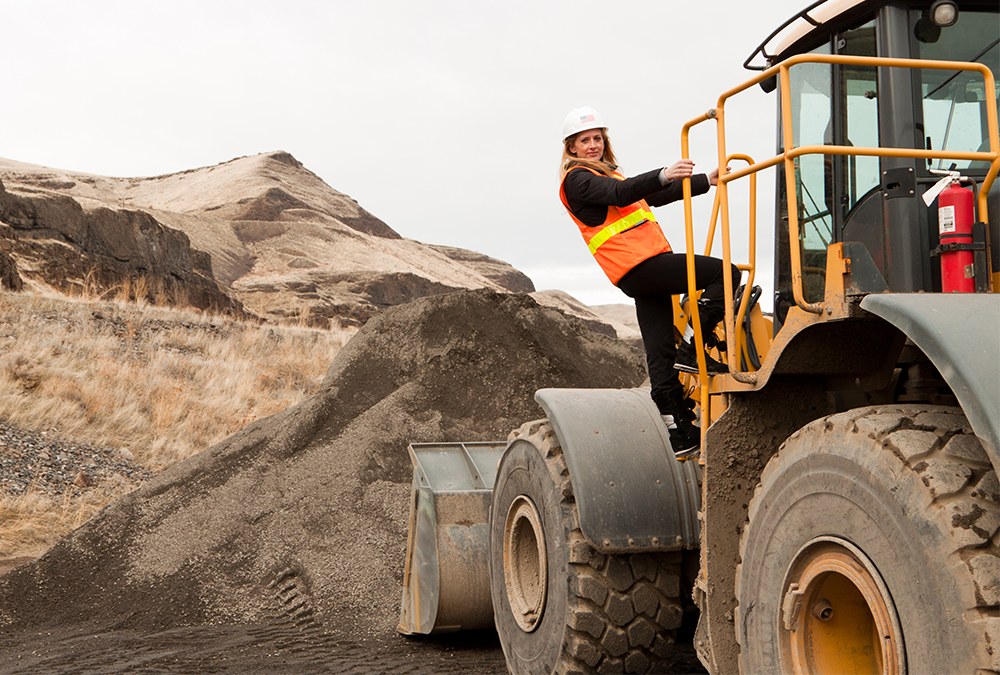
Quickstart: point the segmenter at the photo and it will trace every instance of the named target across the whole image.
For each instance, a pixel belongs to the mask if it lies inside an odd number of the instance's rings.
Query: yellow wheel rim
[[[784,670],[800,674],[836,673],[846,675],[874,674],[897,675],[905,671],[902,633],[891,597],[877,570],[860,550],[847,541],[824,537],[809,542],[796,555],[786,575],[779,624]]]

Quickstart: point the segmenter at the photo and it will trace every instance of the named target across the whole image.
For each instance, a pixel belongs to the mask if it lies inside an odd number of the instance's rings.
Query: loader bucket
[[[489,508],[498,463],[506,448],[506,442],[412,444],[408,447],[414,468],[412,497],[400,619],[397,630],[404,635],[450,632],[461,630],[492,628],[494,624],[489,577]]]

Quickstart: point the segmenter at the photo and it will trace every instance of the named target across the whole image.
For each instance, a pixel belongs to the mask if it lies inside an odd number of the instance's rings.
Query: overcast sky
[[[0,0],[4,29],[0,47],[0,157],[109,176],[152,176],[215,164],[246,155],[286,149],[334,188],[352,197],[406,238],[472,249],[509,262],[532,277],[538,289],[559,288],[590,304],[630,302],[605,279],[557,198],[562,121],[570,109],[588,104],[602,113],[626,175],[673,163],[680,156],[681,125],[715,105],[719,94],[751,77],[741,63],[772,30],[808,4],[808,0],[685,2],[551,2],[341,1],[293,0],[274,2],[209,0],[158,2]],[[774,98],[755,89],[727,106],[728,150],[762,158],[774,154]],[[773,178],[759,185],[758,281],[770,292]],[[704,172],[717,165],[714,122],[693,133],[691,156]],[[683,251],[683,207],[679,203],[658,210],[658,217],[675,249]],[[699,232],[704,232],[712,203],[707,195],[698,200]],[[738,263],[747,260],[746,237],[733,253]],[[733,228],[745,229],[746,216],[733,212]],[[745,181],[733,193],[747,193]]]

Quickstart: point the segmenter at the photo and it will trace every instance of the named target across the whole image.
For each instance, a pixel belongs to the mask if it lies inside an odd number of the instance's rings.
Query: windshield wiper
[[[940,85],[925,96],[925,99],[930,98],[931,96],[945,87],[949,84],[964,71],[958,71],[948,78]],[[991,43],[974,57],[969,61],[973,63],[977,62],[988,52],[1000,43],[1000,38],[999,38]]]

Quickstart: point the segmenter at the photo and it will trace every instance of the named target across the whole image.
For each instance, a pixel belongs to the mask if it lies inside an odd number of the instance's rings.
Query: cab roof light
[[[930,14],[934,24],[940,27],[948,27],[954,25],[957,21],[959,12],[956,3],[952,0],[935,0],[930,9]]]

